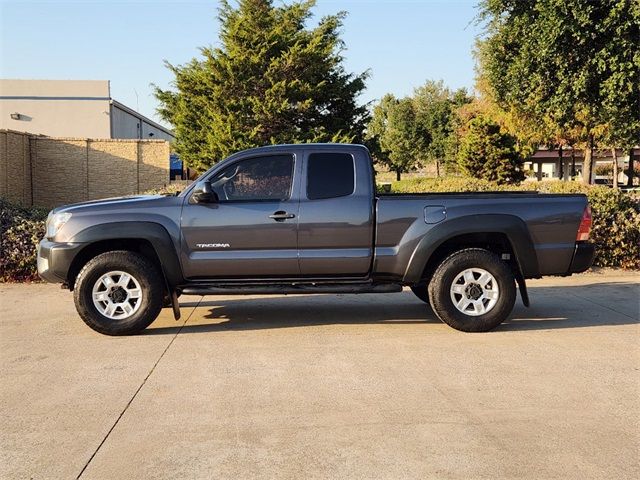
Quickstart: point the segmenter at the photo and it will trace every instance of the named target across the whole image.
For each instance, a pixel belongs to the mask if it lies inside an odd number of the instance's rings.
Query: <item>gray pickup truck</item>
[[[56,208],[48,216],[46,234],[38,249],[38,272],[44,280],[61,283],[72,291],[78,313],[90,328],[107,335],[135,334],[150,325],[164,307],[172,307],[177,320],[180,315],[178,299],[179,294],[392,293],[407,286],[445,322],[460,331],[488,331],[503,322],[512,311],[518,287],[524,304],[529,305],[525,279],[550,275],[568,275],[589,269],[595,250],[588,240],[592,216],[585,196],[527,193],[489,193],[377,194],[369,150],[359,145],[333,144],[304,144],[263,147],[240,152],[215,165],[178,196],[137,196],[93,201]]]

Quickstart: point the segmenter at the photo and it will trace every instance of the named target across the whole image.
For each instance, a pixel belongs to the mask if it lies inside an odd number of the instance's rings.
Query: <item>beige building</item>
[[[0,128],[55,137],[71,137],[113,139],[161,139],[172,141],[175,137],[171,131],[132,109],[111,98],[109,80],[42,80],[0,79]]]
[[[573,155],[570,147],[565,147],[561,152],[557,149],[540,148],[524,164],[524,168],[528,173],[530,179],[535,180],[556,179],[571,180],[573,176],[582,177],[584,149],[577,149]],[[630,160],[630,154],[634,155],[632,160],[637,164],[640,157],[640,147],[624,151],[618,148],[616,152],[618,167],[618,184],[627,185]],[[599,167],[612,166],[613,159],[611,149],[602,150],[596,149],[594,153],[594,183],[610,183],[610,175],[603,175],[599,173]]]

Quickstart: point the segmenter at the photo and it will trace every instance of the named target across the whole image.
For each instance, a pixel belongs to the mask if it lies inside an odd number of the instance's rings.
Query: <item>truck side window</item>
[[[307,198],[312,200],[317,199],[325,199],[351,195],[354,192],[355,180],[354,160],[352,155],[343,153],[314,153],[309,156],[307,171]]]
[[[292,182],[294,161],[292,155],[270,155],[272,156],[257,157],[236,162],[213,177],[211,181],[212,187],[221,201],[272,201],[287,200],[290,196]]]

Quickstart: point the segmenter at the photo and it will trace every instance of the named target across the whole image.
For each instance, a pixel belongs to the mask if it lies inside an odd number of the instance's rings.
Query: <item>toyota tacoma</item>
[[[359,145],[333,144],[272,145],[240,152],[213,166],[180,194],[127,197],[92,201],[55,208],[47,219],[46,236],[38,245],[38,273],[45,281],[61,283],[73,292],[76,309],[88,327],[107,335],[131,335],[148,327],[165,307],[173,307],[175,318],[180,318],[178,295],[332,293],[392,293],[409,286],[418,298],[431,306],[437,317],[459,331],[475,332],[491,330],[510,316],[518,289],[525,306],[529,305],[525,280],[548,275],[569,275],[589,269],[594,257],[594,245],[588,242],[591,215],[586,196],[579,194],[542,194],[531,192],[376,194],[374,171],[368,149]]]

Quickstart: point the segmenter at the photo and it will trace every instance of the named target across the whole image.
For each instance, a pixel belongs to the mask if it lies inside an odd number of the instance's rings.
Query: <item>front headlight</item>
[[[47,238],[53,238],[63,225],[71,218],[72,214],[68,212],[60,212],[54,214],[50,213],[47,219],[46,226],[46,234]]]

